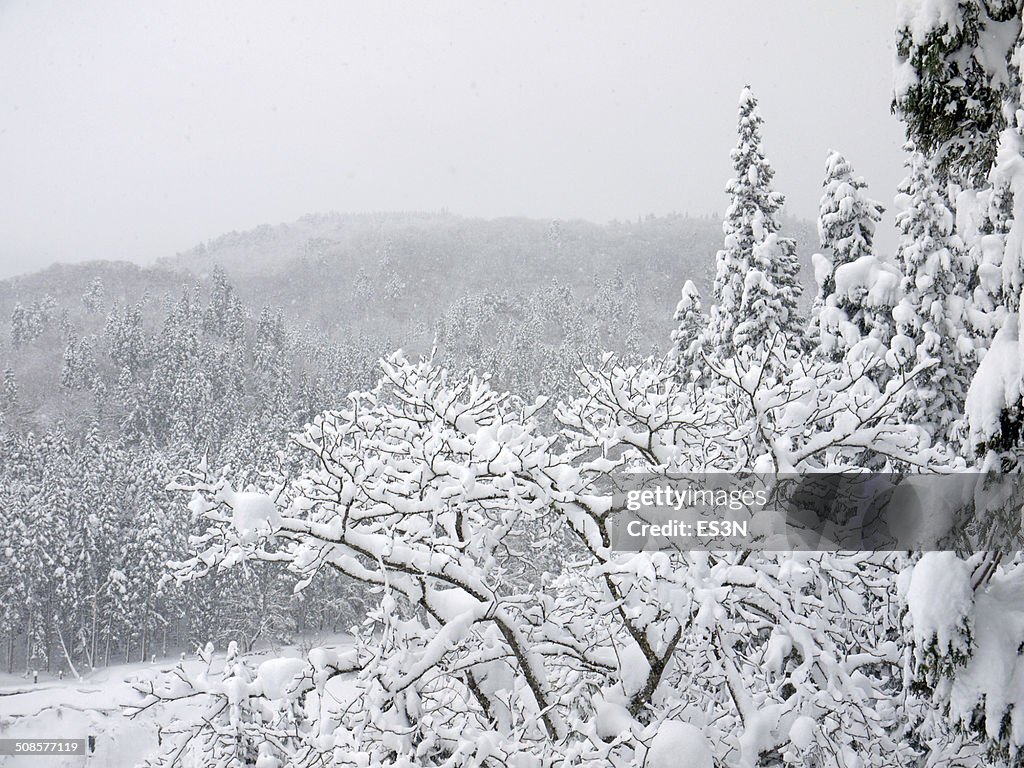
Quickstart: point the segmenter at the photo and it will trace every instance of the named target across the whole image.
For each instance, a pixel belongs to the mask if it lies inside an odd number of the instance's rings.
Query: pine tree
[[[7,415],[13,414],[16,409],[18,401],[18,387],[15,372],[10,368],[6,368],[0,381],[0,413]]]
[[[830,258],[835,268],[873,253],[873,242],[875,227],[884,212],[884,207],[878,202],[869,198],[866,193],[867,185],[863,178],[855,175],[853,167],[839,152],[831,151],[826,161],[826,175],[823,185],[825,190],[819,205],[818,231],[822,249]],[[833,282],[826,282],[826,289],[835,288]]]
[[[724,223],[724,248],[718,252],[714,292],[715,302],[705,339],[707,348],[722,358],[729,357],[743,348],[780,333],[796,339],[802,331],[796,305],[801,291],[799,284],[795,241],[780,236],[777,215],[784,202],[784,197],[771,189],[774,172],[762,149],[761,128],[763,121],[752,91],[747,86],[742,92],[739,105],[738,142],[731,154],[735,176],[728,182],[726,190],[732,199]]]
[[[970,183],[983,183],[994,160],[999,133],[1006,125],[1006,116],[1016,113],[1015,104],[1006,109],[1006,100],[1019,103],[1020,77],[1010,58],[1021,36],[1019,0],[959,0],[938,5],[930,3],[906,3],[896,36],[896,90],[892,106],[906,124],[907,138],[934,160],[939,179],[950,177]]]
[[[97,276],[91,282],[82,296],[82,301],[85,308],[88,313],[98,313],[102,311],[105,303],[105,291],[104,284],[101,277]]]
[[[897,255],[904,275],[902,287],[903,298],[893,312],[898,332],[891,344],[897,360],[906,367],[931,358],[938,362],[917,380],[910,417],[938,438],[952,440],[963,411],[963,405],[975,364],[972,344],[965,327],[964,316],[969,295],[970,265],[960,239],[954,234],[954,217],[943,195],[939,192],[930,161],[908,144],[910,154],[905,164],[910,173],[901,186],[898,200],[902,209],[896,218],[901,237]]]
[[[13,307],[11,319],[11,333],[12,343],[15,348],[21,348],[33,342],[43,333],[43,320],[38,302],[34,302],[27,308],[19,302]]]
[[[681,290],[681,298],[677,305],[674,316],[677,326],[671,335],[672,346],[668,355],[676,365],[677,376],[683,379],[690,378],[699,355],[700,340],[706,324],[706,319],[702,311],[699,291],[691,280],[687,280]]]
[[[61,385],[65,388],[76,391],[92,388],[97,378],[97,366],[94,347],[94,336],[80,339],[70,338],[64,351],[61,378]]]
[[[244,332],[244,311],[241,301],[236,294],[224,270],[217,266],[213,273],[213,285],[211,289],[210,302],[204,314],[203,325],[205,331],[215,337],[225,339],[230,342],[238,341]]]
[[[287,354],[288,338],[281,312],[264,307],[256,323],[253,353],[254,367],[253,388],[258,414],[264,428],[272,434],[287,426],[293,408],[292,387],[292,374]]]
[[[122,312],[114,308],[108,316],[104,330],[104,335],[109,345],[109,353],[112,360],[119,368],[126,369],[131,373],[137,372],[145,363],[145,336],[142,323],[142,308],[140,304],[127,306]]]
[[[836,273],[843,267],[863,259],[874,259],[873,242],[875,227],[884,210],[882,205],[867,196],[864,178],[855,175],[853,167],[839,152],[831,151],[826,161],[826,176],[823,183],[824,191],[819,207],[818,230],[822,253],[814,257],[818,288],[812,308],[808,332],[809,344],[837,362],[855,342],[870,335],[875,336],[883,346],[887,346],[892,334],[890,314],[891,304],[872,294],[870,286],[864,286],[865,290],[836,292]],[[876,265],[861,261],[861,271],[869,274]]]

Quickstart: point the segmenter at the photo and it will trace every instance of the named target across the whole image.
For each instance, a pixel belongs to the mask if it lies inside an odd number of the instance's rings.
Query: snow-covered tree
[[[18,389],[17,380],[13,369],[7,367],[3,372],[0,382],[0,413],[9,418],[15,412],[18,402]]]
[[[820,294],[827,282],[831,284],[831,292],[813,307],[808,339],[816,353],[836,362],[847,356],[860,357],[868,353],[884,361],[895,329],[892,311],[899,301],[903,276],[896,266],[875,255],[866,255],[835,269],[827,257],[816,253],[811,257]],[[883,377],[880,383],[889,375],[883,368],[876,372]]]
[[[115,365],[122,369],[126,369],[132,374],[140,370],[146,361],[146,342],[142,319],[142,307],[138,304],[126,306],[123,310],[113,309],[108,315],[104,330],[104,336],[109,346],[109,354]]]
[[[102,278],[97,275],[90,283],[82,296],[82,301],[85,308],[88,313],[99,313],[103,310],[106,298],[106,294],[104,284]]]
[[[218,338],[223,338],[229,341],[236,341],[242,337],[244,322],[244,310],[241,302],[223,269],[218,265],[213,272],[209,304],[204,311],[203,320],[203,327],[206,332]]]
[[[1015,105],[1007,111],[1007,101],[1019,103],[1020,76],[1011,60],[1021,38],[1021,0],[941,0],[937,2],[901,3],[896,37],[897,61],[893,106],[907,126],[907,138],[935,162],[941,178],[950,176],[970,184],[984,183],[995,158],[998,136],[1007,124],[1007,117],[1015,114]]]
[[[318,648],[305,660],[289,660],[285,686],[276,667],[241,670],[214,680],[177,671],[163,686],[143,686],[143,707],[186,696],[208,702],[211,713],[238,706],[266,714],[340,696],[337,707],[309,706],[287,730],[269,716],[246,731],[256,750],[295,766],[383,762],[421,765],[516,764],[669,765],[668,745],[685,733],[678,752],[745,766],[805,760],[828,766],[885,765],[914,758],[914,747],[901,739],[900,656],[889,635],[898,629],[890,588],[897,563],[889,555],[615,552],[610,547],[614,514],[613,475],[626,470],[849,469],[867,446],[912,466],[942,466],[949,458],[929,446],[925,432],[897,421],[910,377],[878,389],[863,367],[789,357],[781,381],[754,375],[776,351],[763,341],[750,361],[715,369],[721,385],[703,391],[678,381],[670,364],[622,365],[613,355],[579,372],[585,395],[556,408],[561,435],[540,434],[537,408],[495,391],[480,377],[453,377],[433,363],[391,358],[376,389],[351,395],[347,408],[322,414],[296,438],[309,459],[295,477],[276,475],[270,486],[242,488],[203,465],[181,485],[208,523],[195,557],[176,566],[185,581],[255,560],[288,564],[303,586],[334,570],[377,588],[378,599],[349,654]],[[235,747],[212,740],[207,718],[173,737],[170,751],[192,743],[213,766]],[[534,552],[557,545],[567,549],[556,572],[536,573]],[[356,693],[340,693],[334,682],[354,673]],[[751,403],[753,418],[729,409],[740,396]],[[770,446],[764,454],[750,455],[753,443]]]
[[[894,279],[896,270],[875,255],[873,247],[874,229],[883,211],[882,205],[866,196],[866,184],[841,154],[833,151],[827,157],[824,190],[819,207],[818,232],[823,252],[812,257],[817,285],[808,332],[808,342],[817,352],[837,361],[863,341],[870,339],[873,347],[886,348],[894,330],[890,310],[896,301]],[[837,287],[837,276],[841,273],[843,277]]]
[[[918,183],[904,223],[917,222],[909,237],[904,229],[905,270],[914,274],[908,286],[908,306],[896,311],[905,327],[931,325],[931,339],[925,339],[926,352],[939,360],[937,371],[954,371],[953,381],[940,380],[925,388],[922,410],[938,405],[928,418],[941,426],[948,424],[951,409],[962,405],[969,430],[966,453],[977,452],[980,469],[1014,473],[1021,469],[1024,378],[1021,371],[1020,298],[1024,280],[1024,126],[1021,122],[1021,3],[1017,0],[908,3],[901,6],[895,107],[907,125],[907,137],[929,160],[917,159],[921,178],[928,176],[931,162],[940,181],[952,180],[958,186],[956,231],[973,274],[960,268],[956,238],[948,238],[951,226],[944,198],[931,181]],[[932,707],[925,724],[941,737],[951,732],[985,750],[984,764],[1019,765],[1024,738],[1015,686],[1023,637],[1019,606],[1020,562],[994,546],[963,559],[947,552],[925,554],[905,580],[903,592],[908,606],[907,623],[914,649],[908,667],[919,697]],[[962,372],[955,367],[956,355],[971,351],[955,346],[958,340],[971,337],[980,359],[963,402],[954,399],[962,389]],[[947,335],[949,322],[965,320],[970,334]],[[1020,499],[1008,505],[1008,518],[1019,519]],[[986,478],[980,489],[1000,491],[999,483]],[[970,279],[966,291],[946,281],[961,282],[966,271]],[[915,356],[918,347],[908,342],[903,357]],[[952,299],[935,301],[945,292]]]
[[[13,347],[19,348],[32,343],[43,333],[43,320],[40,309],[35,302],[27,308],[18,301],[13,308],[11,318],[11,336]]]
[[[866,193],[867,185],[863,178],[856,175],[852,166],[840,152],[831,151],[826,160],[826,174],[823,184],[824,192],[820,201],[817,226],[821,247],[835,268],[873,253],[873,242],[875,229],[884,211],[884,207],[878,202],[869,198]],[[826,292],[833,286],[826,281]]]
[[[909,416],[914,422],[922,425],[938,439],[960,443],[964,402],[975,365],[974,349],[965,321],[970,297],[968,285],[973,269],[961,239],[954,231],[954,215],[937,187],[928,158],[908,146],[910,153],[906,163],[910,173],[899,189],[897,224],[901,236],[897,255],[903,274],[900,302],[893,312],[898,332],[891,342],[894,356],[901,364],[934,361],[931,368],[917,382]]]
[[[676,307],[674,316],[677,326],[672,332],[669,358],[675,362],[679,374],[682,378],[690,379],[699,358],[700,341],[706,325],[706,319],[702,311],[699,291],[691,280],[686,280],[681,291],[681,297]]]
[[[79,339],[73,337],[69,339],[63,355],[63,363],[61,373],[61,386],[73,391],[89,389],[94,385],[97,375],[97,363],[95,353],[95,337],[87,336]]]
[[[800,292],[795,242],[780,235],[777,215],[785,199],[771,187],[775,172],[763,153],[761,131],[763,120],[751,88],[745,87],[739,101],[738,142],[731,155],[735,175],[725,189],[732,199],[723,224],[724,248],[717,253],[713,296],[715,301],[705,335],[705,348],[724,360],[745,347],[755,346],[759,340],[779,334],[795,338],[803,331],[796,307]]]

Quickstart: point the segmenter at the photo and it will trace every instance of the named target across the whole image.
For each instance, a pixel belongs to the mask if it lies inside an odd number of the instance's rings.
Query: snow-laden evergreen
[[[909,145],[906,165],[910,173],[899,189],[897,223],[900,235],[897,257],[903,273],[900,302],[892,311],[898,330],[891,342],[893,353],[900,364],[934,361],[915,387],[915,396],[909,418],[916,423],[925,425],[935,438],[960,444],[963,439],[963,409],[968,387],[976,365],[973,342],[966,321],[972,265],[961,238],[954,232],[954,215],[938,187],[928,159]]]
[[[867,184],[861,176],[857,176],[852,166],[841,153],[832,150],[826,160],[826,174],[823,184],[824,192],[820,201],[817,225],[821,246],[835,268],[873,253],[873,244],[875,229],[884,211],[883,205],[867,196]]]
[[[676,363],[679,377],[690,378],[699,375],[702,368],[702,362],[700,358],[700,349],[702,337],[707,321],[702,309],[699,291],[691,280],[687,280],[681,290],[681,295],[673,317],[677,324],[670,337],[671,345],[668,357]]]
[[[837,361],[863,339],[870,337],[886,347],[892,334],[891,308],[894,302],[887,287],[878,279],[863,281],[851,280],[852,275],[865,270],[880,272],[890,271],[874,251],[874,232],[884,210],[881,204],[866,195],[867,185],[841,153],[833,151],[828,155],[817,224],[822,253],[813,255],[817,290],[812,307],[807,336],[811,347]],[[846,266],[859,263],[858,268],[845,270],[848,274],[842,285],[843,290],[837,290],[836,274]],[[851,288],[851,282],[858,283],[856,288]]]
[[[764,154],[761,133],[763,119],[752,91],[747,87],[742,90],[738,109],[737,144],[731,153],[734,175],[725,188],[731,199],[723,225],[724,245],[717,255],[712,307],[703,345],[710,354],[725,360],[743,349],[755,346],[763,339],[781,335],[794,337],[802,331],[797,304],[802,289],[799,284],[795,242],[781,235],[778,215],[785,198],[773,189],[774,170]]]
[[[906,124],[907,138],[933,159],[942,178],[950,176],[969,186],[983,185],[995,158],[998,136],[1012,112],[1005,109],[1007,99],[1013,100],[1021,82],[1011,59],[1021,31],[1021,5],[1019,0],[911,0],[898,4],[896,40],[897,57],[893,106]]]
[[[1001,487],[1000,476],[1011,482],[1021,469],[1022,358],[1019,314],[1024,258],[1024,146],[1021,136],[1021,3],[924,0],[902,5],[895,106],[906,122],[908,137],[928,158],[912,157],[909,196],[903,219],[903,264],[909,274],[907,303],[897,314],[906,329],[918,328],[916,343],[906,344],[905,358],[920,349],[937,360],[936,375],[924,378],[916,416],[940,436],[960,408],[969,429],[961,451],[994,475],[979,490],[1006,496],[979,521],[984,529],[1019,522],[1020,500]],[[947,748],[933,752],[933,764],[954,764],[957,742],[978,744],[986,751],[985,764],[1020,765],[1024,736],[1020,715],[1020,650],[1024,641],[1024,626],[1020,619],[1020,556],[994,548],[962,558],[946,553],[925,554],[909,580],[907,625],[912,629],[914,694],[929,704],[922,727],[945,740]],[[955,181],[955,224],[945,203],[951,196],[937,191],[930,166],[940,178]],[[974,375],[956,360],[970,362],[971,347],[979,361]],[[927,339],[920,331],[930,325]]]

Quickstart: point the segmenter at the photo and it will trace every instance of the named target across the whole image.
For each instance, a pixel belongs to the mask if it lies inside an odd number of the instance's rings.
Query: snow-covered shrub
[[[537,403],[525,404],[471,375],[452,377],[433,362],[391,358],[376,389],[350,395],[348,408],[324,413],[294,439],[308,457],[305,470],[261,488],[235,489],[228,478],[201,469],[179,486],[192,492],[191,508],[209,521],[193,558],[176,566],[182,579],[256,560],[280,563],[295,573],[301,589],[325,572],[340,572],[371,587],[378,597],[344,661],[320,649],[284,664],[295,686],[260,683],[266,675],[235,664],[221,683],[179,675],[165,689],[149,688],[142,706],[186,695],[202,695],[217,712],[260,712],[244,721],[264,736],[252,739],[265,765],[515,765],[519,766],[664,764],[676,750],[700,763],[738,764],[891,765],[892,755],[914,752],[901,737],[899,618],[891,587],[900,556],[868,553],[616,552],[610,546],[615,472],[849,469],[866,449],[913,467],[943,461],[921,430],[895,422],[907,382],[894,379],[880,392],[860,365],[803,361],[791,351],[763,343],[747,363],[708,367],[716,386],[681,384],[669,361],[624,366],[612,355],[578,373],[586,394],[554,409],[562,430],[549,436],[537,430]],[[522,579],[522,565],[546,547],[564,556],[545,573]],[[325,695],[348,674],[354,693]],[[287,728],[266,712],[287,712]],[[219,757],[221,739],[203,741]]]

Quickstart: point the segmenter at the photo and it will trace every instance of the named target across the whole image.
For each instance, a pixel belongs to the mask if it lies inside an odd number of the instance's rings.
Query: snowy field
[[[0,674],[0,739],[85,739],[95,737],[94,753],[83,756],[0,756],[0,765],[4,768],[79,768],[86,765],[107,768],[131,768],[154,756],[158,748],[159,726],[188,718],[190,706],[188,702],[178,702],[149,710],[132,719],[126,717],[123,707],[142,701],[134,686],[152,681],[157,684],[181,663],[176,657],[153,662],[111,666],[83,675],[82,679],[47,679],[35,684],[21,676]],[[197,676],[206,664],[193,653],[183,663],[189,677]],[[215,675],[223,669],[225,654],[216,653],[210,671]],[[351,643],[347,636],[339,636],[328,641],[327,647],[342,648]],[[301,657],[301,648],[296,645],[281,649],[280,656]],[[256,664],[269,657],[266,652],[255,652],[246,658]]]
[[[121,706],[139,698],[132,687],[133,681],[153,679],[174,667],[173,661],[155,664],[137,664],[106,668],[87,675],[80,681],[69,679],[33,684],[17,677],[5,676],[0,679],[0,738],[79,739],[95,736],[95,752],[88,756],[12,756],[0,757],[0,765],[44,768],[90,765],[118,768],[135,765],[157,748],[157,722],[153,716],[129,720],[122,713]],[[200,661],[186,663],[200,665]]]

